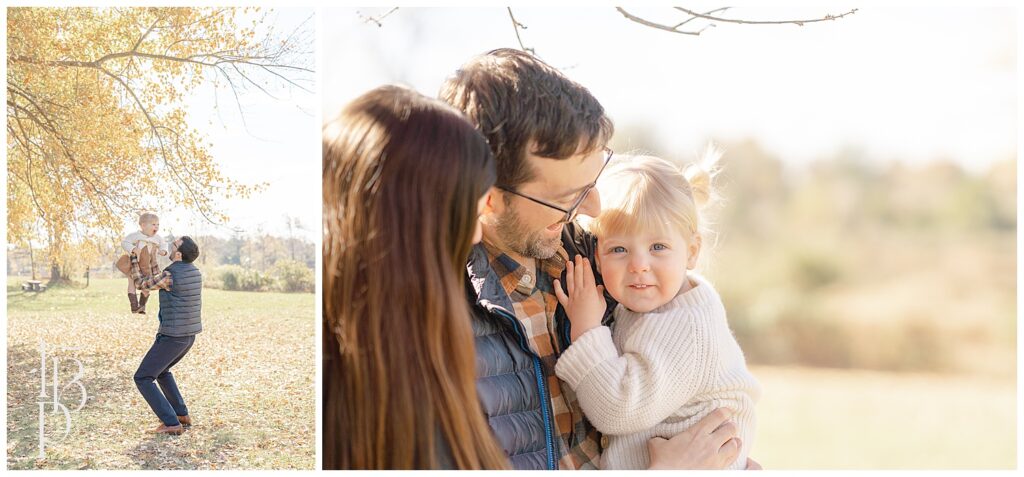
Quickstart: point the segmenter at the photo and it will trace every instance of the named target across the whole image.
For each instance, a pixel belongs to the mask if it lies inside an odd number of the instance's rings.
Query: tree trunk
[[[47,286],[52,286],[57,285],[66,284],[70,283],[70,279],[65,273],[61,266],[54,260],[51,264],[51,270],[50,279]]]
[[[29,248],[28,246],[30,258],[31,278],[33,281],[37,280],[36,273],[33,250],[32,249],[31,243],[29,243]]]

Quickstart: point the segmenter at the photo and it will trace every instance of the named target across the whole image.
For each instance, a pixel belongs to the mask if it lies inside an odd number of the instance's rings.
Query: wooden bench
[[[29,280],[21,284],[22,290],[26,292],[41,292],[45,291],[47,287],[41,281],[35,280]]]

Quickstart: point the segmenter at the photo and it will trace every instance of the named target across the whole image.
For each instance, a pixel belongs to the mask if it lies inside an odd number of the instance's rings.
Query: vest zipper
[[[550,424],[550,419],[548,413],[548,405],[550,400],[547,396],[543,381],[544,377],[540,365],[539,357],[534,356],[533,358],[537,381],[541,399],[541,403],[542,415],[544,419],[546,444],[547,444],[548,462],[548,470],[556,470],[553,453],[553,433]]]
[[[538,389],[545,431],[545,437],[548,461],[548,470],[556,470],[554,455],[553,433],[550,418],[548,413],[549,399],[547,396],[546,389],[543,383],[544,376],[541,369],[539,357],[531,350],[525,340],[525,335],[520,328],[521,325],[515,317],[498,308],[494,308],[494,311],[503,316],[511,322],[520,340],[520,345],[526,352],[530,353],[534,366]]]

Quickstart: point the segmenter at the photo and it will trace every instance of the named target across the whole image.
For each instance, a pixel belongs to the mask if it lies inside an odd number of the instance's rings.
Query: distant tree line
[[[1016,308],[1015,251],[1017,216],[1016,157],[986,158],[984,167],[970,167],[941,156],[927,161],[881,160],[852,145],[803,163],[789,160],[751,140],[715,141],[725,150],[716,182],[720,198],[705,213],[711,233],[704,237],[700,272],[710,277],[722,296],[732,329],[750,363],[912,371],[1015,373]],[[624,156],[635,149],[684,164],[696,157],[672,153],[641,127],[624,123],[610,146]]]
[[[237,233],[227,238],[208,235],[200,235],[191,237],[199,244],[201,252],[196,264],[204,271],[207,286],[232,290],[263,291],[313,291],[315,282],[313,276],[316,258],[316,247],[312,241],[296,237],[281,237],[264,233],[248,234]],[[87,256],[99,257],[94,259],[82,258],[66,260],[62,267],[62,274],[76,282],[84,283],[86,270],[92,278],[121,277],[113,265],[122,252],[119,246],[112,246]],[[39,257],[47,257],[47,250],[43,248],[8,247],[7,275],[43,279],[47,279],[50,272],[49,261],[39,261]]]

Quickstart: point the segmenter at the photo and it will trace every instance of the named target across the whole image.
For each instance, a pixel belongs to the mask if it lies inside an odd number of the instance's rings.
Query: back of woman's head
[[[366,240],[366,231],[373,236],[375,244],[385,244],[391,255],[383,260],[399,259],[397,263],[405,265],[425,254],[459,261],[458,268],[463,267],[475,226],[477,201],[495,181],[494,161],[485,140],[457,111],[443,103],[398,86],[383,86],[366,93],[349,104],[339,116],[324,126],[323,146],[325,233],[342,224],[348,227],[338,231],[354,240],[337,244],[351,246]],[[419,277],[404,276],[393,280],[419,281]]]
[[[446,459],[459,468],[499,467],[506,463],[483,418],[475,393],[473,337],[461,280],[476,224],[478,200],[495,181],[493,158],[484,138],[455,109],[405,88],[384,85],[357,98],[323,127],[323,198],[324,428],[325,468],[426,468],[439,466]]]

